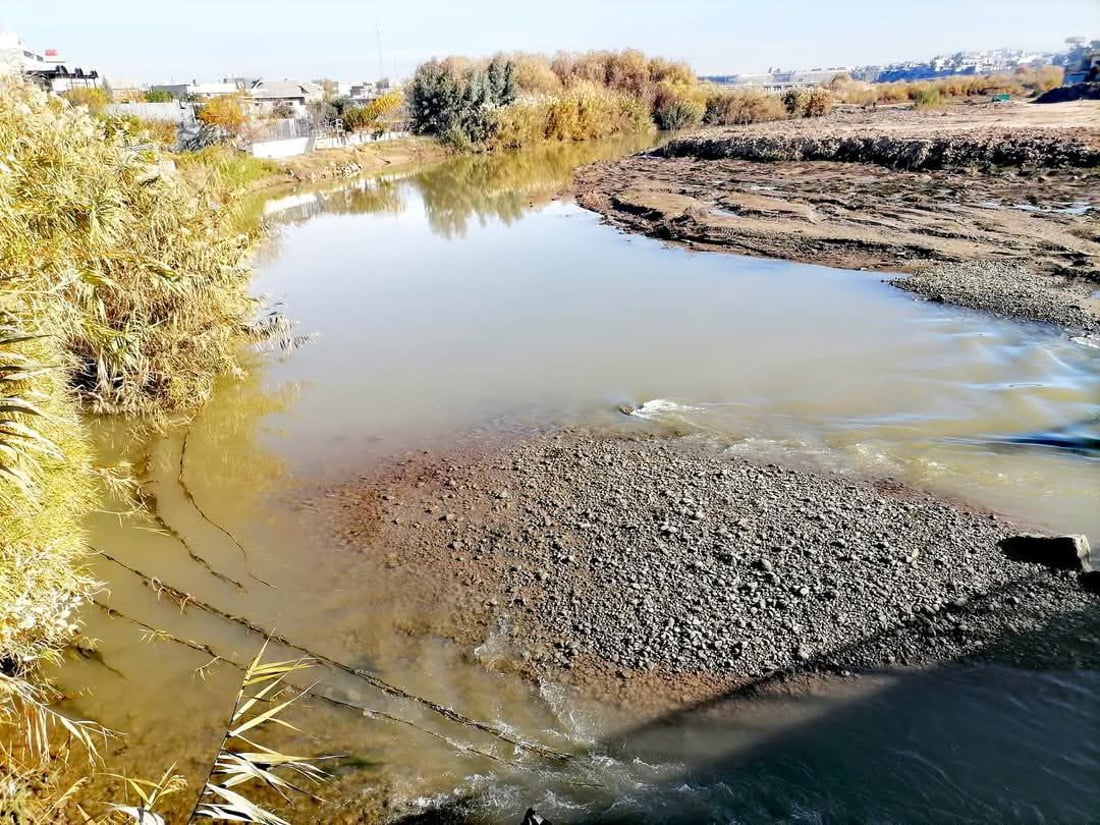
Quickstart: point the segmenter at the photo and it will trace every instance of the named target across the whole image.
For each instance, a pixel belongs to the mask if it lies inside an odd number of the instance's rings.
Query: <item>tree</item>
[[[510,60],[506,60],[497,54],[492,60],[485,71],[490,100],[493,106],[506,106],[516,101],[517,94],[517,88],[515,76],[515,64]]]
[[[160,103],[173,101],[174,97],[170,91],[166,89],[151,89],[145,93],[145,101],[151,103]]]
[[[212,98],[199,109],[196,116],[203,124],[219,129],[226,134],[234,136],[239,134],[247,118],[239,97],[235,95],[225,95]]]
[[[344,107],[341,114],[345,129],[350,132],[380,131],[384,121],[398,111],[404,103],[404,95],[399,91],[395,90],[360,105],[351,104]]]
[[[413,131],[418,134],[440,135],[461,126],[466,105],[463,87],[459,79],[451,69],[438,60],[432,60],[417,67],[411,86],[410,112]]]

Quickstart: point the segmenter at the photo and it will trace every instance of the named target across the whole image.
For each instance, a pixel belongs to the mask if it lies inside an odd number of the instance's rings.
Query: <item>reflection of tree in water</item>
[[[637,151],[652,146],[651,136],[640,135],[611,141],[550,145],[537,149],[489,154],[460,156],[407,177],[373,177],[350,182],[342,182],[285,196],[290,203],[267,217],[269,225],[296,225],[322,214],[402,213],[407,207],[402,192],[404,186],[414,186],[422,197],[431,230],[447,238],[463,237],[473,217],[483,226],[493,219],[512,224],[528,209],[548,202],[570,183],[574,169],[580,165]],[[277,243],[267,244],[266,255],[274,255]]]
[[[288,477],[284,460],[261,443],[264,422],[270,415],[288,411],[298,397],[301,388],[295,383],[283,384],[275,388],[265,386],[264,354],[256,354],[256,361],[243,378],[230,380],[221,385],[208,407],[191,423],[187,438],[186,470],[189,482],[194,486],[234,491],[234,495],[249,498],[277,490]]]
[[[334,214],[380,213],[398,214],[404,211],[406,207],[402,198],[399,184],[400,178],[370,178],[359,182],[355,185],[334,191],[318,193],[318,199],[321,205],[321,211]]]
[[[652,140],[644,136],[621,141],[554,145],[539,149],[488,155],[463,156],[410,177],[423,199],[429,223],[433,231],[449,239],[465,236],[471,218],[476,218],[482,226],[495,219],[509,225],[521,217],[527,208],[547,203],[571,182],[573,170],[579,165],[622,154],[649,146]]]

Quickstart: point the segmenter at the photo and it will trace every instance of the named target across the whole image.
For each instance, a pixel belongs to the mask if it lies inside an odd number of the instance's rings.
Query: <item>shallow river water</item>
[[[93,543],[118,561],[100,557],[93,570],[109,589],[99,597],[122,615],[90,609],[85,617],[100,654],[67,663],[58,676],[76,711],[128,734],[107,752],[107,768],[153,778],[172,764],[198,782],[216,745],[240,675],[224,663],[194,674],[210,657],[168,639],[148,640],[133,619],[245,661],[262,641],[239,626],[157,595],[119,562],[343,662],[369,668],[403,688],[579,757],[563,767],[526,755],[505,766],[453,744],[510,755],[497,743],[321,667],[315,674],[327,695],[415,722],[438,735],[312,701],[303,703],[295,748],[335,754],[328,807],[299,809],[294,821],[372,820],[380,798],[472,798],[474,821],[518,823],[529,804],[557,822],[1091,822],[1100,808],[1100,673],[1072,668],[1073,651],[1054,648],[1029,667],[983,666],[839,679],[749,702],[730,697],[644,724],[624,713],[500,674],[484,648],[472,652],[415,632],[416,616],[395,616],[372,599],[370,564],[326,542],[324,527],[296,504],[297,491],[354,477],[401,450],[444,449],[455,440],[581,424],[615,431],[667,425],[713,437],[737,452],[811,462],[845,472],[882,474],[963,498],[1054,530],[1100,536],[1100,460],[1087,452],[1019,442],[1018,436],[1055,432],[1099,436],[1100,349],[1045,326],[996,320],[961,309],[917,302],[871,274],[689,251],[618,233],[568,200],[553,200],[576,164],[634,148],[614,144],[454,161],[410,176],[364,180],[269,200],[264,210],[276,233],[260,256],[257,286],[316,338],[292,354],[260,356],[249,378],[226,383],[189,430],[146,442],[108,420],[96,427],[104,460],[134,460],[161,519],[97,515]],[[641,408],[629,418],[615,409],[623,403]],[[1070,644],[1097,645],[1088,633]]]

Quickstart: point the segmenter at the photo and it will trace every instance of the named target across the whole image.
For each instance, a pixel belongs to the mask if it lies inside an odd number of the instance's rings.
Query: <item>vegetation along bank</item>
[[[146,134],[119,127],[32,86],[11,82],[0,85],[0,679],[0,714],[20,721],[11,742],[5,741],[5,773],[33,775],[51,755],[25,733],[30,720],[49,721],[48,693],[36,680],[39,662],[55,656],[74,630],[75,610],[88,599],[95,585],[80,570],[86,548],[83,519],[98,500],[97,485],[118,476],[93,465],[82,416],[88,413],[122,414],[155,423],[187,415],[209,399],[217,376],[240,374],[247,344],[280,332],[284,323],[249,296],[250,255],[259,231],[243,229],[228,204],[246,182],[202,155],[176,167]]]

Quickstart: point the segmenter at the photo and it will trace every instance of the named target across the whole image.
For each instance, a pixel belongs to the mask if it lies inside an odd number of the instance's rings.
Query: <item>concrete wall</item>
[[[196,119],[193,106],[173,101],[160,103],[125,103],[109,104],[106,108],[108,114],[119,116],[132,115],[145,120],[162,121],[180,124],[194,124]]]
[[[306,153],[311,150],[309,137],[276,140],[253,143],[250,148],[252,155],[259,158],[268,158],[273,159],[290,157]]]

